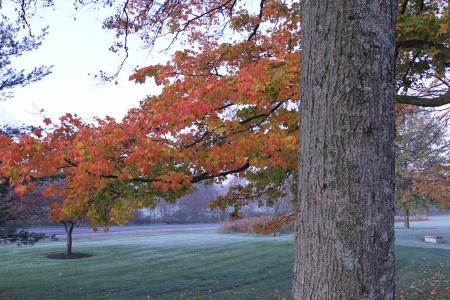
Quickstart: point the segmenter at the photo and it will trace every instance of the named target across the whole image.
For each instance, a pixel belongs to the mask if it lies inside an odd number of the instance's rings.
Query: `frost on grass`
[[[405,246],[419,247],[424,248],[432,248],[445,249],[450,250],[450,214],[429,217],[429,220],[425,221],[415,222],[411,222],[411,229],[406,229],[401,226],[403,224],[396,224],[396,245]],[[435,244],[425,243],[424,240],[425,235],[432,235],[443,236],[444,242],[439,244]]]

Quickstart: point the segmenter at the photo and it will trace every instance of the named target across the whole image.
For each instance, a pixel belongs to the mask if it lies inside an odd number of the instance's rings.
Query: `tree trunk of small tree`
[[[406,207],[404,207],[405,214],[404,219],[404,228],[409,229],[410,227],[409,213],[409,209]]]
[[[72,255],[72,234],[74,226],[74,222],[68,221],[63,221],[64,227],[65,227],[66,237],[66,249],[65,254],[68,256]]]
[[[395,34],[396,0],[373,0],[305,1],[301,3],[302,11],[301,112],[300,173],[299,183],[300,211],[296,241],[295,276],[293,293],[294,299],[394,299],[394,146],[395,126],[394,122]]]

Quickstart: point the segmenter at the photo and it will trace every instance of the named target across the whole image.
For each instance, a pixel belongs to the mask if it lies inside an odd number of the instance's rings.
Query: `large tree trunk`
[[[394,142],[395,130],[394,122],[395,30],[396,0],[368,0],[302,1],[301,131],[300,170],[299,187],[301,204],[296,245],[294,299],[394,299]]]
[[[64,221],[63,223],[65,227],[66,237],[66,249],[65,254],[68,256],[72,255],[72,235],[74,226],[74,222],[70,222]]]

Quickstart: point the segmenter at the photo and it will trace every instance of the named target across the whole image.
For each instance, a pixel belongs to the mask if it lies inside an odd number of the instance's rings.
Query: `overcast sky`
[[[119,55],[112,53],[108,50],[114,39],[114,33],[102,29],[102,21],[107,12],[103,12],[103,17],[98,10],[84,9],[75,14],[71,1],[59,1],[54,9],[42,12],[29,21],[33,29],[38,29],[49,24],[49,32],[43,44],[38,50],[28,53],[13,63],[16,68],[29,68],[39,65],[53,65],[53,73],[42,80],[24,87],[19,87],[13,90],[14,94],[11,99],[0,102],[0,122],[4,124],[29,124],[42,125],[42,117],[37,112],[43,108],[45,116],[55,120],[67,112],[75,113],[87,120],[95,116],[102,117],[108,115],[119,119],[124,116],[128,109],[136,106],[146,95],[159,93],[160,89],[151,82],[141,85],[129,82],[128,77],[137,65],[143,66],[166,61],[168,56],[154,52],[150,54],[148,50],[141,48],[142,44],[136,39],[130,41],[130,57],[127,61],[118,79],[118,84],[108,83],[103,83],[87,74],[96,73],[100,70],[115,71],[123,58],[123,54]],[[8,15],[8,8],[4,7],[0,13]]]

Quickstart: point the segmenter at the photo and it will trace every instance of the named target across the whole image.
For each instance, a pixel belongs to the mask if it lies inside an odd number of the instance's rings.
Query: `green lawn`
[[[74,240],[74,251],[94,253],[94,257],[77,260],[50,260],[44,257],[47,253],[63,251],[64,241],[46,242],[24,247],[8,246],[0,247],[0,299],[263,299],[276,299],[290,296],[292,276],[293,250],[292,235],[278,237],[261,237],[244,234],[220,234],[210,231],[161,233],[118,234],[96,238],[80,238]],[[428,299],[436,289],[438,299],[443,299],[450,294],[449,282],[450,273],[450,251],[445,249],[430,249],[396,246],[397,262],[396,278],[397,286],[397,298],[414,299]]]

